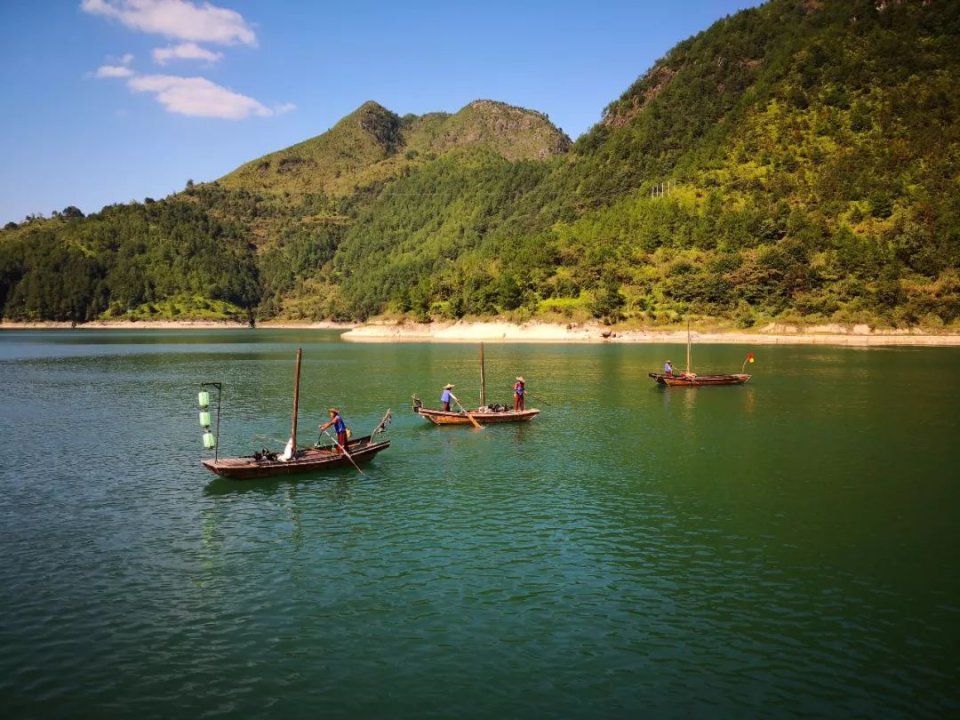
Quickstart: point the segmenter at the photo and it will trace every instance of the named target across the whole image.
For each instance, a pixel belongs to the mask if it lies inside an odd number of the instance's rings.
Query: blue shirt
[[[346,426],[341,416],[337,413],[334,420],[334,429],[338,434],[342,433],[346,431]]]
[[[451,399],[452,395],[449,389],[444,389],[440,399],[441,402],[445,403],[449,403]]]

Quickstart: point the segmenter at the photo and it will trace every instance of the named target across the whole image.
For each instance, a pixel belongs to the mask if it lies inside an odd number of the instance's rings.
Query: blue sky
[[[369,99],[398,114],[457,111],[475,99],[491,99],[543,112],[574,140],[600,120],[602,111],[675,44],[758,0],[589,1],[585,0],[489,0],[485,2],[340,0],[0,0],[0,225],[74,205],[89,214],[108,204],[161,198],[183,189],[187,181],[211,182],[249,160],[321,134]]]

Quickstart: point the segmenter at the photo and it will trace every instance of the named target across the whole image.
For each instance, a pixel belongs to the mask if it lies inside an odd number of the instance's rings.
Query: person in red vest
[[[323,432],[331,426],[333,426],[336,433],[336,441],[340,452],[346,452],[348,437],[348,433],[347,428],[343,419],[336,408],[329,408],[330,420],[324,423],[319,426],[320,432]]]
[[[524,378],[521,376],[517,376],[514,388],[514,411],[516,412],[524,410],[525,382]]]

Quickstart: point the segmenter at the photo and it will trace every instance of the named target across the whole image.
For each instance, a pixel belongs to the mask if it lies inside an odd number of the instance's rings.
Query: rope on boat
[[[369,445],[373,443],[376,436],[381,433],[386,432],[386,426],[392,421],[392,414],[390,409],[388,409],[376,427],[371,433],[367,444]]]

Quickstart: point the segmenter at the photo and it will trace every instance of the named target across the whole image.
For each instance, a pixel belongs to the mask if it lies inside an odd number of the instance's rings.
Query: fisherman
[[[514,388],[514,411],[516,412],[524,410],[525,382],[524,378],[521,376],[517,376]]]
[[[664,366],[663,374],[669,377],[673,375],[673,370],[672,365],[670,360],[667,360]]]
[[[453,396],[451,391],[455,386],[452,384],[448,384],[444,386],[442,394],[440,399],[443,406],[443,411],[450,411],[450,403]]]
[[[337,436],[336,441],[339,452],[346,452],[348,437],[348,431],[344,421],[337,408],[329,408],[330,420],[320,425],[319,428],[320,432],[326,431],[329,427],[333,426]]]

